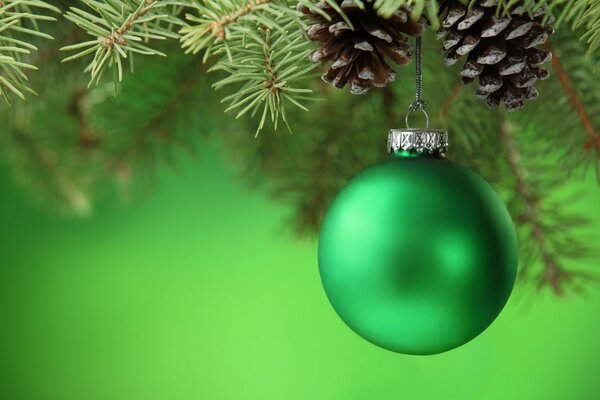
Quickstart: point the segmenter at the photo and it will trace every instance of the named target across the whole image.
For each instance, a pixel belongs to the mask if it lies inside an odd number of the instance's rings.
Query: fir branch
[[[589,46],[587,54],[588,56],[597,52],[600,48],[600,1],[594,0],[588,0],[589,4],[585,8],[585,12],[581,15],[580,19],[575,21],[575,28],[583,27],[587,31],[581,36],[580,40],[583,40],[587,42]],[[600,60],[595,66],[594,72],[597,72],[600,68]],[[586,1],[581,0],[579,4],[581,8],[581,3],[586,3]]]
[[[512,126],[508,121],[504,121],[501,125],[500,136],[507,152],[507,156],[510,168],[516,180],[516,189],[518,196],[522,199],[525,204],[525,209],[519,217],[517,218],[521,224],[528,224],[532,226],[533,236],[540,251],[545,270],[541,283],[545,282],[549,283],[557,294],[563,293],[560,281],[566,276],[562,269],[552,255],[548,250],[544,229],[540,221],[541,217],[539,207],[539,199],[533,195],[531,186],[526,180],[526,175],[524,168],[521,164],[521,156],[514,135]],[[530,266],[528,262],[521,265],[521,275],[527,275]]]
[[[521,245],[520,278],[526,282],[533,282],[538,290],[548,285],[556,295],[564,295],[566,286],[570,285],[577,290],[583,288],[578,284],[577,279],[591,280],[595,278],[588,273],[581,271],[567,270],[560,260],[567,257],[580,258],[585,255],[586,250],[577,245],[569,238],[565,236],[584,221],[574,218],[565,216],[542,206],[543,196],[537,191],[543,186],[539,180],[535,184],[531,182],[527,168],[522,159],[522,155],[516,139],[514,125],[505,118],[500,125],[500,138],[506,152],[509,168],[514,178],[516,196],[509,204],[519,228]],[[537,273],[531,270],[536,261],[542,262],[542,269]]]
[[[553,51],[552,47],[548,44],[548,48],[553,54],[552,65],[562,86],[564,91],[580,120],[582,125],[589,136],[589,140],[583,145],[586,150],[593,148],[600,152],[600,134],[594,126],[578,93],[574,88],[568,73],[563,66],[561,57],[558,53]]]
[[[323,175],[328,173],[331,169],[335,167],[339,150],[342,146],[344,139],[344,130],[340,129],[332,129],[327,131],[319,139],[316,144],[316,148],[331,150],[335,149],[337,151],[322,151],[319,157],[315,158],[314,163],[311,167],[312,171],[306,186],[307,192],[297,211],[297,232],[302,235],[317,232],[322,224],[326,212],[334,198],[336,191],[327,187],[327,181],[323,179]],[[332,115],[331,104],[325,104],[326,115]],[[391,91],[386,96],[384,91],[384,97],[389,98]]]
[[[167,56],[158,50],[147,45],[152,40],[164,40],[168,38],[178,38],[178,35],[172,32],[172,25],[179,26],[185,25],[167,8],[175,4],[167,1],[153,0],[104,0],[100,1],[90,0],[81,0],[96,13],[94,15],[73,6],[64,16],[96,39],[62,47],[62,51],[77,51],[77,53],[63,60],[64,63],[93,53],[93,58],[85,70],[91,74],[89,84],[98,83],[107,68],[111,68],[115,85],[123,80],[123,64],[127,59],[132,73],[134,69],[134,54]]]
[[[215,42],[226,40],[229,34],[229,27],[237,22],[243,17],[254,12],[261,10],[262,6],[272,2],[274,0],[252,0],[250,1],[235,1],[229,4],[225,11],[218,3],[208,2],[195,4],[200,16],[196,16],[191,14],[186,14],[186,19],[197,24],[184,27],[181,31],[182,36],[181,40],[183,48],[188,48],[188,52],[195,54],[206,48],[211,49],[211,39]],[[210,55],[210,49],[206,52]]]
[[[56,21],[56,18],[40,13],[43,11],[60,12],[58,9],[41,0],[0,0],[0,94],[9,103],[9,92],[24,100],[26,93],[35,94],[34,90],[29,87],[26,71],[39,69],[36,65],[25,61],[25,57],[38,49],[29,40],[34,37],[52,39],[51,35],[39,31],[39,21]]]
[[[40,145],[38,141],[23,130],[15,126],[12,130],[12,137],[15,147],[18,147],[21,157],[26,160],[28,167],[40,172],[43,176],[36,180],[42,182],[52,188],[49,192],[53,192],[60,198],[56,203],[67,203],[70,211],[81,217],[89,215],[92,209],[91,201],[88,193],[71,175],[71,171],[67,169],[59,162],[60,158],[59,155],[54,153]]]
[[[515,113],[510,117],[521,125],[538,131],[541,136],[538,140],[548,143],[546,151],[562,155],[556,158],[561,168],[574,172],[579,166],[593,166],[600,181],[600,149],[595,145],[597,136],[600,131],[600,81],[597,75],[593,73],[593,66],[596,62],[593,56],[586,57],[587,45],[576,39],[581,35],[580,31],[573,32],[564,27],[559,29],[552,42],[553,61],[551,65],[556,76],[541,83],[540,88],[541,98],[529,104],[527,112]]]
[[[236,119],[248,114],[253,117],[258,115],[260,119],[256,132],[257,136],[264,127],[268,118],[276,129],[281,118],[291,132],[286,116],[286,105],[292,105],[307,111],[302,102],[311,99],[312,90],[298,86],[304,79],[312,77],[308,74],[316,67],[309,61],[310,46],[303,36],[297,36],[290,38],[279,31],[274,31],[266,26],[261,26],[257,35],[231,35],[229,39],[231,43],[239,42],[236,46],[236,57],[230,61],[226,56],[209,71],[224,71],[229,75],[212,86],[218,89],[244,81],[242,88],[221,100],[230,104],[226,111],[239,110]],[[282,27],[282,32],[290,32],[297,23],[286,15],[273,20],[277,25]]]
[[[218,89],[231,84],[240,84],[242,89],[222,100],[231,104],[227,110],[238,110],[237,118],[247,114],[259,118],[257,134],[263,129],[268,119],[276,127],[281,119],[290,131],[286,118],[286,105],[293,105],[305,110],[304,101],[312,99],[311,90],[298,86],[299,82],[313,78],[313,70],[316,66],[309,62],[310,43],[304,32],[305,25],[302,19],[302,13],[296,10],[298,2],[294,0],[235,0],[222,3],[209,1],[203,1],[192,3],[199,15],[185,15],[191,25],[180,30],[182,46],[188,53],[197,54],[203,51],[203,62],[214,55],[221,58],[210,71],[223,71],[229,76],[215,83],[214,87]],[[299,3],[325,14],[313,0],[300,0]],[[333,0],[324,1],[341,12],[339,5]]]
[[[182,46],[188,53],[197,54],[204,51],[204,61],[215,54],[226,53],[231,61],[235,48],[231,48],[229,44],[230,39],[241,34],[252,35],[257,26],[265,27],[271,30],[283,30],[277,20],[286,17],[297,22],[296,29],[304,28],[301,18],[302,14],[294,9],[297,3],[303,4],[312,9],[318,10],[317,5],[311,0],[234,0],[223,2],[200,0],[188,5],[196,10],[197,15],[189,13],[185,15],[190,24],[180,30]],[[324,0],[324,2],[341,11],[335,0]]]
[[[238,27],[255,23],[258,14],[262,14],[263,10],[269,12],[269,6],[275,1],[271,0],[232,0],[234,1],[223,3],[208,1],[202,1],[191,4],[197,11],[199,15],[186,14],[186,19],[191,23],[180,30],[182,47],[189,53],[196,54],[204,50],[204,61],[224,48],[231,61],[231,53],[227,43],[233,32],[239,31]],[[262,24],[266,26],[273,26],[263,19]]]
[[[25,102],[20,102],[2,111],[0,117],[7,124],[0,124],[0,148],[1,156],[10,169],[17,183],[25,189],[29,198],[44,208],[70,216],[88,216],[93,210],[93,194],[98,187],[93,172],[98,153],[92,152],[80,152],[77,142],[81,127],[69,108],[71,103],[73,90],[77,90],[81,93],[85,85],[77,68],[62,68],[56,58],[58,54],[55,42],[38,55],[49,61],[44,61],[44,68],[38,73],[31,76],[31,81],[44,96],[29,99]],[[61,29],[57,29],[54,33],[57,38],[62,38]]]
[[[154,146],[151,139],[155,139],[163,146],[167,143],[174,147],[182,147],[192,152],[193,147],[184,142],[190,138],[182,137],[181,133],[166,127],[168,120],[184,107],[189,108],[192,104],[181,104],[186,101],[197,101],[197,96],[192,93],[198,89],[199,83],[207,71],[192,61],[184,70],[186,73],[173,89],[172,95],[160,107],[156,107],[154,115],[145,114],[141,124],[133,130],[131,145],[125,146],[110,157],[109,163],[112,170],[117,171],[125,170],[129,171],[134,170],[137,164],[149,164],[140,161],[144,159],[155,158],[156,146]],[[110,130],[110,126],[115,124],[109,120],[115,116],[115,112],[110,112],[110,108],[116,105],[109,103],[99,107],[104,117],[103,126],[104,130]],[[115,100],[123,118],[130,118],[133,112],[122,113],[127,105]],[[168,154],[163,147],[163,155]]]
[[[108,173],[107,179],[117,177],[119,182],[135,182],[136,178],[141,178],[142,182],[152,182],[159,167],[165,164],[171,166],[175,165],[179,151],[193,154],[197,145],[196,140],[200,134],[207,134],[217,129],[214,125],[224,119],[217,116],[222,112],[206,78],[206,68],[199,58],[190,57],[174,47],[178,44],[174,43],[163,50],[170,52],[169,62],[165,63],[159,59],[145,59],[144,68],[123,83],[119,96],[95,95],[99,100],[88,111],[90,124],[99,135],[101,142],[101,151],[106,155],[104,172]],[[102,93],[106,89],[101,86],[93,91]],[[152,87],[151,95],[148,94],[148,87]]]
[[[563,22],[569,24],[572,30],[582,29],[584,30],[579,39],[588,42],[587,56],[595,54],[600,48],[600,1],[596,0],[555,0],[550,3],[550,10],[557,12],[558,16],[556,23],[557,28]],[[600,68],[600,61],[595,66],[594,71],[597,72]]]
[[[158,58],[145,58],[136,74],[124,82],[119,96],[112,96],[110,83],[86,90],[86,77],[81,75],[78,64],[60,65],[57,44],[44,50],[49,59],[43,72],[33,77],[33,82],[47,95],[0,110],[0,120],[9,119],[9,124],[0,124],[0,152],[20,184],[41,207],[67,215],[83,215],[77,203],[65,195],[60,181],[49,176],[55,168],[62,173],[73,186],[86,196],[91,210],[100,197],[116,192],[125,201],[136,188],[146,190],[153,181],[160,166],[176,164],[180,152],[193,153],[197,145],[197,133],[209,133],[214,130],[225,131],[216,127],[224,120],[218,114],[223,112],[206,79],[206,70],[200,59],[184,55],[175,41],[160,49],[171,54],[168,64]],[[18,128],[39,150],[33,154],[24,141],[16,141],[13,126]],[[73,39],[73,32],[65,28],[73,27],[76,33],[81,31],[74,25],[67,23],[60,29],[64,34],[56,34],[59,43],[68,37]],[[34,155],[44,153],[53,164],[46,166]],[[62,69],[67,75],[58,75]]]

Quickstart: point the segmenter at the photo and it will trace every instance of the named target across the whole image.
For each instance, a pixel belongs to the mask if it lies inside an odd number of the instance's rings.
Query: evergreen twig
[[[550,251],[549,246],[547,242],[545,230],[541,222],[542,216],[539,204],[540,200],[538,196],[534,195],[532,188],[526,178],[526,172],[521,161],[521,155],[516,141],[514,137],[514,129],[510,122],[505,120],[501,125],[500,137],[506,150],[509,167],[515,179],[516,192],[524,204],[524,209],[521,214],[517,218],[521,224],[525,224],[530,225],[534,242],[538,249],[544,267],[544,271],[538,284],[540,286],[546,283],[550,284],[556,294],[563,294],[563,280],[570,277],[570,273],[564,271]],[[521,276],[527,277],[531,266],[531,262],[522,262],[520,270]],[[528,242],[528,246],[534,244]]]
[[[52,39],[52,37],[39,29],[39,21],[56,21],[54,17],[41,14],[42,11],[60,12],[57,8],[42,0],[0,0],[0,94],[10,104],[8,94],[11,93],[24,100],[26,93],[37,94],[28,84],[27,70],[37,70],[37,66],[25,61],[25,57],[38,49],[28,40],[33,37]]]
[[[211,69],[211,71],[224,71],[228,73],[227,77],[217,82],[213,86],[218,89],[228,85],[244,81],[243,86],[233,94],[226,97],[221,101],[231,103],[226,111],[238,109],[237,118],[248,113],[253,116],[258,114],[260,119],[256,133],[257,135],[264,127],[268,118],[276,128],[280,117],[291,132],[286,116],[286,103],[307,110],[302,101],[310,99],[311,89],[295,86],[306,78],[306,73],[315,68],[308,60],[308,56],[310,49],[303,37],[298,37],[290,39],[282,35],[274,35],[273,31],[266,27],[259,28],[260,35],[253,40],[247,40],[243,35],[236,39],[246,44],[238,50],[238,57],[230,62],[223,60]],[[290,20],[282,29],[288,29],[296,23]]]
[[[64,59],[63,62],[74,60],[93,53],[93,59],[88,65],[85,71],[90,73],[90,85],[94,82],[98,83],[107,67],[112,69],[115,84],[122,81],[123,75],[123,62],[128,59],[131,72],[134,70],[134,54],[167,56],[160,51],[146,45],[151,40],[164,40],[168,38],[178,38],[177,34],[172,31],[172,25],[179,26],[184,24],[166,9],[173,3],[157,0],[104,0],[100,1],[90,0],[81,0],[96,13],[94,15],[73,6],[64,16],[79,26],[96,39],[62,47],[62,51],[77,51],[77,53]]]
[[[563,66],[561,56],[555,52],[553,52],[554,56],[551,62],[558,79],[562,86],[566,95],[577,114],[580,120],[582,125],[589,136],[589,140],[585,143],[584,148],[587,149],[594,148],[598,151],[600,151],[600,134],[594,125],[586,110],[586,108],[581,99],[580,96],[574,88],[568,73]],[[552,50],[551,46],[548,47]]]
[[[56,194],[60,198],[59,202],[65,202],[71,212],[80,217],[89,215],[92,208],[91,200],[87,191],[71,175],[71,171],[65,168],[60,164],[58,155],[41,146],[36,139],[31,137],[28,133],[17,127],[12,130],[12,140],[16,143],[23,154],[21,156],[26,158],[29,164],[34,166],[36,171],[39,171],[43,176],[39,181],[45,181],[45,184],[51,186]]]

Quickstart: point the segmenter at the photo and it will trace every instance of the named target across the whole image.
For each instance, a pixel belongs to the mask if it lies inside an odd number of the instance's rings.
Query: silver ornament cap
[[[444,130],[423,128],[406,128],[404,129],[391,129],[388,136],[388,142],[387,146],[390,153],[401,151],[414,151],[420,154],[438,154],[444,157],[448,149],[448,132]]]

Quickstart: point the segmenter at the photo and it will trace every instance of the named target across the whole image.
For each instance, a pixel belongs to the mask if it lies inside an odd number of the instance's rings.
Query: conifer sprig
[[[227,73],[227,77],[215,83],[213,87],[217,89],[233,84],[238,84],[240,89],[222,100],[230,104],[228,110],[236,110],[238,118],[246,114],[259,118],[257,134],[264,128],[266,122],[270,121],[274,126],[278,126],[281,119],[290,131],[291,130],[286,118],[286,106],[291,105],[307,110],[302,102],[312,99],[312,90],[297,86],[300,82],[313,77],[312,70],[316,67],[309,62],[310,44],[304,33],[305,24],[302,19],[302,14],[296,10],[297,1],[283,0],[235,0],[222,3],[205,1],[192,3],[197,14],[188,13],[186,17],[190,24],[181,30],[182,47],[189,53],[196,54],[203,53],[204,62],[213,56],[220,58],[210,71],[221,71]],[[307,0],[299,1],[314,9],[318,9],[315,3]],[[326,3],[339,7],[334,0],[326,0]]]
[[[166,1],[150,0],[81,0],[95,13],[92,13],[72,6],[64,16],[86,31],[90,35],[95,39],[63,47],[62,51],[77,51],[77,53],[64,59],[64,63],[93,53],[93,58],[84,71],[90,73],[90,85],[94,82],[98,83],[107,68],[111,68],[115,82],[119,82],[123,79],[124,63],[128,62],[130,69],[134,70],[134,54],[166,56],[166,54],[148,45],[151,40],[164,40],[168,38],[178,38],[177,34],[173,32],[173,26],[182,26],[183,22],[166,9],[174,4]]]
[[[0,0],[0,94],[9,103],[8,93],[11,93],[24,100],[26,93],[35,94],[34,90],[28,86],[27,70],[37,70],[36,66],[26,62],[26,56],[39,49],[27,39],[34,37],[52,39],[52,37],[40,30],[38,22],[43,21],[56,21],[54,17],[42,14],[41,11],[56,12],[61,11],[42,0]]]
[[[270,34],[273,38],[284,31],[278,22],[293,19],[299,23],[287,35],[303,34],[304,25],[295,7],[298,1],[290,0],[184,0],[177,1],[157,0],[82,0],[89,10],[73,7],[64,15],[91,35],[94,39],[66,46],[64,50],[76,51],[66,61],[88,55],[93,56],[85,71],[90,73],[90,83],[98,82],[107,68],[112,69],[113,78],[117,83],[123,79],[125,62],[133,69],[134,54],[155,55],[165,55],[149,42],[153,39],[178,38],[180,33],[182,45],[188,52],[195,54],[202,53],[205,60],[215,54],[227,54],[228,62],[236,62],[239,48],[231,47],[240,41],[230,41],[242,34],[260,36],[259,27],[271,30]],[[11,92],[22,98],[29,91],[23,71],[37,67],[25,61],[28,53],[34,50],[32,42],[23,36],[47,36],[38,25],[38,21],[54,19],[43,12],[59,11],[43,0],[1,0],[0,5],[0,67],[2,71],[2,93]],[[523,0],[518,7],[531,12],[541,7],[548,7],[557,18],[557,26],[562,22],[569,24],[573,29],[582,28],[582,38],[588,45],[588,56],[596,53],[600,47],[600,0]],[[348,0],[364,7],[365,1],[371,1],[381,15],[388,16],[404,7],[409,7],[415,20],[424,13],[435,31],[438,25],[440,0]],[[343,14],[336,0],[300,0],[298,2],[319,12],[321,3],[329,5]],[[498,15],[509,15],[516,8],[514,0],[497,0]],[[176,16],[183,8],[187,11],[186,16],[189,26]],[[473,5],[475,0],[463,0],[466,5]],[[600,68],[600,64],[595,64],[595,72]]]
[[[203,51],[205,61],[214,54],[224,51],[230,59],[235,55],[235,49],[231,48],[231,39],[236,38],[239,34],[256,35],[253,31],[258,27],[265,28],[283,33],[281,23],[291,19],[297,22],[296,29],[301,30],[304,26],[301,20],[302,14],[295,10],[298,3],[304,4],[312,9],[319,10],[316,0],[243,0],[211,1],[202,0],[193,1],[188,4],[195,12],[186,14],[186,19],[191,23],[180,31],[182,46],[188,53],[197,54]],[[325,0],[322,2],[330,5],[341,12],[340,8],[334,0]],[[288,30],[288,34],[294,34]],[[322,15],[328,16],[321,11]]]
[[[267,27],[260,27],[258,35],[247,36],[242,34],[230,36],[230,42],[239,42],[239,47],[236,51],[237,57],[230,59],[226,55],[212,70],[226,71],[229,76],[215,83],[213,87],[219,89],[225,86],[242,82],[242,87],[234,93],[221,100],[230,104],[226,111],[237,110],[237,118],[247,114],[260,117],[256,135],[262,130],[269,119],[276,129],[280,119],[286,124],[287,128],[291,131],[285,114],[287,105],[293,105],[307,111],[302,101],[312,99],[312,90],[297,86],[314,69],[314,65],[309,62],[308,55],[311,50],[303,36],[297,36],[291,40],[285,35],[279,34]],[[295,21],[289,21],[281,27],[286,33],[295,25]]]
[[[582,0],[579,4],[580,7],[585,10],[579,19],[575,20],[575,28],[584,27],[585,32],[580,39],[585,41],[588,45],[588,49],[587,56],[594,54],[597,56],[600,48],[600,1],[590,1],[587,7],[581,7],[581,4],[586,2]],[[598,72],[600,69],[600,60],[595,65],[594,72]]]

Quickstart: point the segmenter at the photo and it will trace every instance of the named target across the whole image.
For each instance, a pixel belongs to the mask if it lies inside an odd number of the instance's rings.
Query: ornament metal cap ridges
[[[437,154],[444,157],[448,149],[448,132],[440,129],[417,128],[406,128],[404,129],[391,129],[388,136],[387,148],[390,153],[401,151],[415,151],[419,154],[427,153],[432,154]]]

